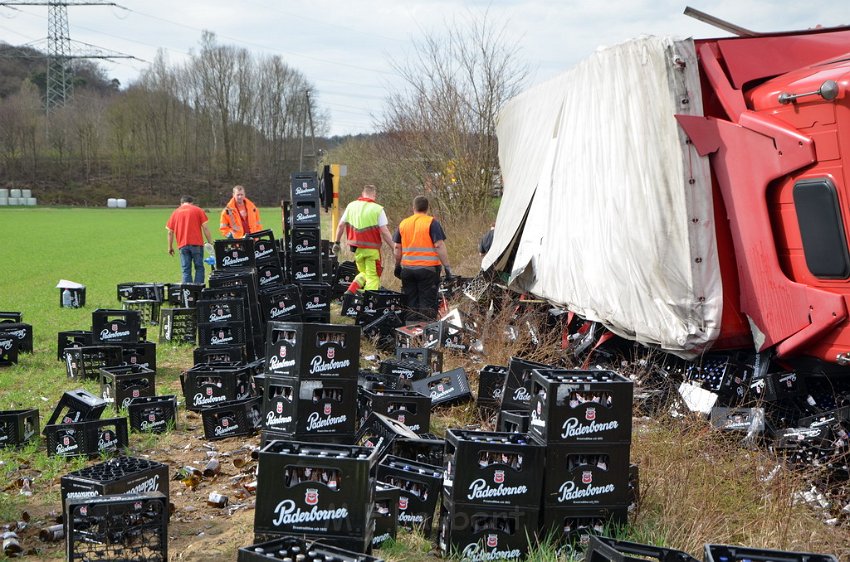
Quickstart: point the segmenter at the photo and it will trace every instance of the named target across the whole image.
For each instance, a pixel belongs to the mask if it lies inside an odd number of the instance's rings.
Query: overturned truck
[[[850,252],[847,244],[850,207],[850,27],[695,40],[646,37],[601,50],[572,69],[511,99],[500,113],[497,128],[504,192],[491,249],[482,267],[505,274],[511,287],[540,296],[619,336],[690,359],[710,350],[748,349],[771,355],[774,361],[805,372],[842,373],[850,362]]]

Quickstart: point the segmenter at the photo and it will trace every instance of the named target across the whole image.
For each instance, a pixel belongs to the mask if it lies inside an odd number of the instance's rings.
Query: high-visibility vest
[[[259,212],[254,204],[249,199],[245,198],[244,202],[247,213],[247,220],[249,232],[245,233],[235,200],[232,197],[221,213],[220,220],[220,231],[225,238],[229,235],[233,238],[244,238],[247,234],[257,232],[263,229],[260,219]]]
[[[360,198],[348,204],[345,213],[345,220],[348,224],[346,235],[350,245],[360,248],[380,250],[382,242],[380,228],[377,223],[384,208],[373,201]]]
[[[403,220],[399,226],[399,232],[401,239],[402,253],[401,266],[406,267],[417,267],[440,266],[440,260],[430,236],[430,227],[433,220],[431,216],[417,213]]]

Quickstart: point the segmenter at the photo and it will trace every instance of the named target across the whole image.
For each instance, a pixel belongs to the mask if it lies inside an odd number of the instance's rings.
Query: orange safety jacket
[[[246,234],[254,233],[263,230],[258,209],[249,199],[245,198],[244,201],[247,213],[247,220],[249,229],[249,233],[243,232],[243,224],[236,205],[235,199],[231,198],[221,213],[220,220],[220,231],[225,238],[229,237],[236,238],[244,238]]]
[[[378,223],[383,207],[370,198],[361,197],[349,204],[345,211],[346,235],[350,245],[358,248],[380,250],[382,243],[381,232]]]
[[[401,239],[402,253],[401,266],[406,267],[431,267],[440,265],[440,259],[430,235],[430,229],[433,217],[423,214],[417,213],[403,220],[399,226],[399,232]]]

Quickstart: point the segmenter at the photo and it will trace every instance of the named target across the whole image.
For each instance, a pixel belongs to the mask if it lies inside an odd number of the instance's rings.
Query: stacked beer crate
[[[290,280],[294,283],[300,285],[302,298],[303,320],[307,322],[326,323],[330,321],[331,286],[324,282],[322,243],[320,212],[321,203],[317,178],[314,172],[309,173],[293,173],[291,177],[290,232],[287,240],[291,269]]]
[[[174,284],[166,283],[165,288],[165,302],[169,306],[160,308],[160,328],[159,339],[160,343],[169,342],[195,344],[197,337],[197,303],[200,299],[204,285],[191,283],[187,284]]]
[[[534,369],[531,378],[530,422],[529,433],[536,442],[545,447],[545,474],[543,478],[542,523],[543,536],[552,536],[569,551],[582,548],[591,536],[611,531],[610,527],[625,524],[629,502],[629,457],[631,440],[633,385],[629,379],[615,372],[600,370],[589,371],[556,369]]]
[[[472,560],[519,559],[528,553],[529,538],[533,537],[538,527],[542,487],[544,478],[544,446],[532,440],[527,434],[472,431],[449,429],[446,434],[441,510],[438,539],[439,547],[445,556],[456,555]]]
[[[279,438],[289,438],[305,441],[320,441],[353,444],[357,417],[357,381],[359,365],[360,330],[357,326],[287,322],[270,322],[268,326],[263,394],[263,418],[266,434]]]
[[[134,310],[139,312],[142,325],[156,324],[159,322],[161,306],[165,297],[165,285],[160,283],[120,283],[117,288],[118,299],[122,304],[123,310]]]

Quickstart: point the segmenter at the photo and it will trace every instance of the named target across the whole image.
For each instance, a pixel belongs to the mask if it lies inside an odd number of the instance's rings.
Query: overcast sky
[[[399,83],[390,66],[391,57],[404,59],[416,40],[427,33],[438,33],[444,21],[489,11],[495,21],[508,24],[508,38],[519,46],[521,59],[530,66],[529,86],[567,69],[602,45],[612,45],[643,34],[702,38],[728,35],[713,27],[682,14],[687,5],[754,31],[776,31],[850,23],[850,0],[793,1],[787,0],[486,0],[119,0],[117,6],[71,6],[67,9],[71,40],[141,58],[102,63],[110,77],[118,78],[124,86],[132,82],[162,47],[171,63],[183,62],[191,51],[197,52],[203,29],[216,33],[219,43],[243,47],[255,53],[277,54],[311,80],[319,105],[330,113],[332,135],[374,131],[374,116],[380,113],[387,90]],[[14,45],[31,44],[46,51],[47,6],[0,7],[0,40]],[[90,48],[77,42],[76,49]]]

